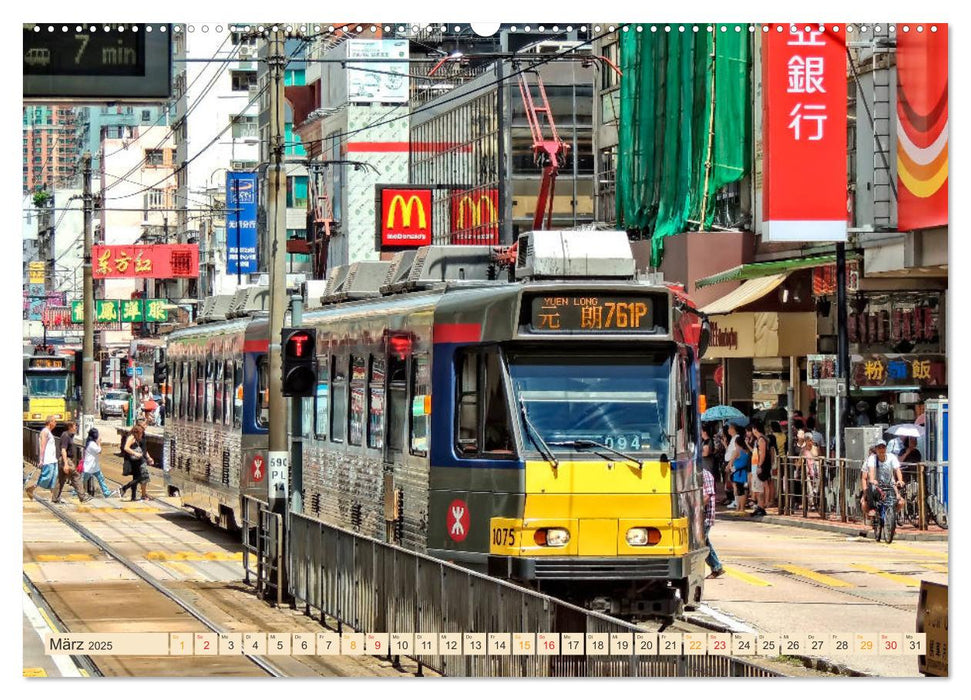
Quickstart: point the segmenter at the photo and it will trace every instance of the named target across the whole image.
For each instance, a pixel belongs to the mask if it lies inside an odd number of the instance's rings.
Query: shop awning
[[[802,269],[811,268],[835,264],[837,256],[833,253],[807,257],[743,264],[722,272],[697,280],[694,285],[699,288],[727,281],[740,280],[748,280],[770,276]],[[846,257],[847,261],[855,260],[861,257],[856,253],[847,253]]]
[[[781,273],[748,280],[736,289],[701,309],[703,313],[710,315],[728,314],[733,312],[737,309],[761,298],[775,289],[786,279],[789,273]]]

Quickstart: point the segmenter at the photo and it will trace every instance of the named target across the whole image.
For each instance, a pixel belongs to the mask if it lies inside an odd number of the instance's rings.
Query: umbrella
[[[887,431],[887,433],[896,437],[913,437],[918,438],[922,436],[924,431],[923,427],[915,424],[899,424],[890,427]]]
[[[745,417],[743,413],[734,407],[725,405],[717,405],[706,410],[701,416],[701,420],[706,422],[711,421],[735,419],[744,419]]]

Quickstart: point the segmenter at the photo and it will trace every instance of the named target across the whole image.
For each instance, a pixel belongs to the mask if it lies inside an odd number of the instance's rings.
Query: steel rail
[[[68,627],[58,615],[34,582],[24,572],[23,576],[24,586],[27,593],[55,626],[57,632],[69,632]],[[104,677],[104,675],[90,656],[73,654],[69,657],[78,669],[84,671],[89,677]]]
[[[78,522],[47,501],[35,498],[42,505],[79,534],[125,567],[160,593],[171,600],[215,633],[222,634],[231,632],[211,620],[197,608],[178,594],[164,586],[161,582]],[[261,656],[244,653],[243,655],[262,670],[274,677],[288,677],[285,673],[274,664]]]

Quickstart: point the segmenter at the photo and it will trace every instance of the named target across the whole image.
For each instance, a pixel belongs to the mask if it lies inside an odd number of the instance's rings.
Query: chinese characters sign
[[[129,300],[96,300],[95,313],[95,322],[99,324],[112,323],[163,322],[167,321],[168,312],[165,307],[166,299],[131,299]],[[83,323],[83,301],[72,301],[71,306],[71,322],[77,324]]]
[[[946,360],[944,355],[919,355],[877,355],[855,356],[852,363],[852,384],[856,387],[886,387],[890,389],[897,387],[947,387]]]
[[[948,225],[948,112],[948,28],[946,24],[930,25],[923,25],[923,31],[918,33],[912,24],[909,32],[897,31],[897,118],[898,230],[904,230]]]
[[[471,190],[454,190],[451,195],[451,242],[455,244],[476,245],[499,245],[499,203],[498,190],[494,188]]]
[[[535,332],[582,332],[643,333],[664,332],[667,325],[666,308],[661,301],[662,297],[607,297],[595,295],[577,296],[537,296],[530,301],[530,327]],[[656,306],[661,312],[656,313]]]
[[[92,253],[93,275],[95,279],[116,278],[148,278],[155,279],[178,278],[197,278],[199,273],[199,263],[198,246],[194,244],[176,244],[174,245],[107,245],[93,246]]]
[[[227,274],[246,274],[258,272],[257,257],[257,211],[258,193],[257,174],[246,172],[226,172],[226,194],[227,210],[226,214]]]
[[[847,224],[847,97],[845,31],[844,25],[769,25],[769,31],[763,34],[762,72],[763,77],[763,195],[764,241],[845,241]]]

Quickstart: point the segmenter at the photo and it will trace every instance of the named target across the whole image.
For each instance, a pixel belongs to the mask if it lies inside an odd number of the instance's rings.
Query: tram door
[[[386,346],[387,388],[385,400],[387,435],[384,452],[384,507],[387,542],[400,543],[400,494],[400,490],[396,484],[396,465],[400,471],[407,453],[406,442],[408,419],[408,379],[411,361],[412,340],[410,335],[389,335]]]

